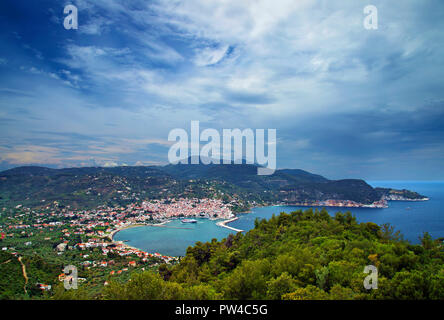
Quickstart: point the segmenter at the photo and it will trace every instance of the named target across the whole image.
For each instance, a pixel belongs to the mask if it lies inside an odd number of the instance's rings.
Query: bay
[[[159,253],[170,256],[184,256],[187,248],[199,241],[204,242],[210,241],[214,238],[219,240],[229,235],[232,231],[228,229],[217,226],[216,221],[203,218],[196,218],[197,223],[183,223],[177,219],[171,221],[163,226],[148,226],[136,227],[122,230],[115,235],[114,239],[118,241],[127,240],[126,244],[150,253]]]
[[[356,217],[359,222],[373,222],[379,225],[389,223],[402,233],[404,237],[412,243],[419,243],[419,237],[425,232],[429,232],[433,238],[444,237],[444,182],[393,181],[370,181],[371,186],[387,187],[413,190],[429,197],[429,201],[414,202],[394,201],[389,202],[389,208],[380,209],[372,208],[350,208],[330,207],[326,208],[331,216],[339,211],[343,212],[350,211]],[[215,238],[219,240],[224,238],[234,231],[217,226],[215,221],[204,219],[198,219],[197,224],[183,224],[178,219],[166,224],[166,228],[148,226],[132,228],[120,231],[115,236],[115,240],[128,240],[128,244],[151,253],[158,252],[162,254],[173,256],[183,256],[187,248],[198,241],[205,242]],[[281,212],[290,212],[300,209],[306,210],[308,207],[290,206],[271,206],[267,207],[253,208],[250,213],[240,214],[239,219],[229,224],[232,227],[247,231],[254,227],[255,218],[268,219],[274,214],[278,215]]]

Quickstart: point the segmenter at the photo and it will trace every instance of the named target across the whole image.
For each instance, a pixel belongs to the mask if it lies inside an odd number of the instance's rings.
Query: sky
[[[153,165],[168,163],[169,132],[177,127],[189,130],[191,121],[198,120],[202,129],[277,129],[277,168],[299,168],[334,179],[359,178],[374,180],[444,180],[444,2],[440,0],[391,1],[367,0],[320,1],[310,0],[162,0],[148,1],[90,0],[54,1],[2,0],[0,4],[0,170],[25,165],[37,165],[57,168],[80,166]],[[78,7],[78,29],[65,30],[63,9],[68,3]],[[364,7],[370,4],[378,8],[378,30],[364,29]]]

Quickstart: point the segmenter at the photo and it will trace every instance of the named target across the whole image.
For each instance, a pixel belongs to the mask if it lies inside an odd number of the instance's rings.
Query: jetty
[[[239,219],[238,217],[234,217],[234,218],[227,220],[221,221],[216,223],[216,225],[232,230],[236,232],[244,232],[244,230],[239,229],[228,226],[226,225],[229,223],[235,221]]]

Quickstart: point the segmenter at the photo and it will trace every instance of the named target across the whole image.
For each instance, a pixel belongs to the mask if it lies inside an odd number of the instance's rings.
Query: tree
[[[329,295],[330,300],[353,300],[356,295],[353,291],[352,289],[343,287],[337,284],[331,288]]]
[[[225,298],[230,299],[264,299],[266,294],[267,286],[266,274],[268,274],[270,269],[270,263],[264,259],[263,260],[245,261],[228,276],[224,281],[223,289]]]
[[[286,272],[284,272],[278,277],[271,280],[267,281],[267,293],[266,295],[267,299],[277,300],[281,299],[284,294],[292,292],[298,288],[301,282],[294,279]]]
[[[315,270],[316,280],[317,286],[322,289],[326,289],[328,281],[329,271],[328,267],[322,267],[321,269]]]
[[[165,287],[165,282],[161,279],[159,275],[151,272],[144,272],[139,274],[135,274],[128,282],[122,285],[114,281],[110,282],[108,286],[106,286],[103,292],[104,299],[117,300],[152,300],[161,299],[163,291]]]
[[[292,293],[284,294],[282,297],[283,300],[328,300],[329,297],[327,293],[320,289],[314,286],[310,285],[304,288],[299,288],[293,292]]]
[[[424,232],[422,237],[419,238],[423,247],[428,250],[434,248],[435,246],[435,244],[431,236],[428,232]]]
[[[81,285],[76,289],[66,290],[64,287],[63,281],[54,287],[54,293],[52,297],[51,298],[55,300],[88,300],[93,298],[91,288],[89,288],[83,285]]]

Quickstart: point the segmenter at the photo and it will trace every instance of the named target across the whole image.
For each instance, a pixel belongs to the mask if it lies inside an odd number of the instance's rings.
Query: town
[[[161,200],[155,200],[129,204],[125,207],[115,207],[101,206],[92,210],[71,210],[69,206],[63,207],[56,201],[40,209],[32,209],[18,205],[13,209],[2,208],[0,229],[1,237],[0,244],[1,252],[8,253],[20,260],[24,256],[37,255],[42,256],[46,262],[65,265],[72,264],[79,268],[80,280],[96,286],[106,286],[113,277],[119,277],[126,274],[125,279],[132,272],[158,268],[161,264],[173,264],[179,262],[181,257],[171,257],[158,252],[146,252],[128,245],[122,241],[116,241],[112,238],[119,231],[127,228],[148,225],[161,225],[173,219],[187,218],[191,217],[226,220],[236,218],[231,209],[231,204],[218,199],[175,198],[168,198]],[[50,291],[55,282],[43,283],[39,278],[35,285],[40,291]],[[61,282],[65,280],[66,275],[58,269],[53,272],[58,275],[56,281]],[[221,223],[221,227],[228,227]]]

